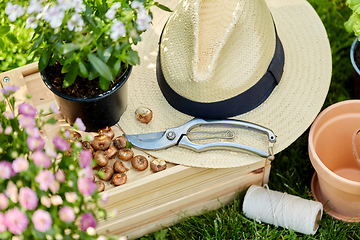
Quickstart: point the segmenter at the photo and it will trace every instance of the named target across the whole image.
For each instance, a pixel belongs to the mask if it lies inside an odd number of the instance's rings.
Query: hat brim
[[[331,51],[326,31],[318,15],[309,3],[305,0],[266,0],[272,14],[278,33],[283,45],[285,54],[285,63],[283,75],[280,83],[266,101],[252,111],[232,118],[259,124],[272,130],[277,136],[277,141],[274,147],[274,153],[280,152],[296,140],[311,124],[323,106],[330,84],[332,68]],[[137,134],[163,131],[167,129],[180,126],[193,118],[177,111],[168,104],[161,92],[156,79],[156,61],[158,50],[158,43],[162,28],[171,13],[153,8],[153,27],[145,32],[142,36],[142,40],[136,47],[140,57],[140,66],[135,66],[128,82],[128,106],[119,123],[125,134]],[[215,150],[199,153],[177,146],[162,150],[146,151],[150,155],[173,163],[196,167],[219,168],[238,167],[247,165],[264,159],[256,155],[242,152],[234,152],[226,150]],[[268,143],[266,137],[257,132],[239,129],[235,141],[267,151]],[[150,108],[154,115],[152,121],[148,124],[142,123],[136,119],[134,113],[137,108],[144,106]],[[178,0],[164,2],[173,10],[177,4]]]

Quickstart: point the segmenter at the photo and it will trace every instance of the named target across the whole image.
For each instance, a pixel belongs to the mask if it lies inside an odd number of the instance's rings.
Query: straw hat
[[[125,134],[136,134],[162,131],[184,124],[195,116],[206,118],[226,118],[242,120],[258,124],[273,130],[278,137],[273,152],[278,153],[297,139],[311,124],[321,109],[328,91],[331,77],[331,51],[325,28],[315,11],[306,0],[205,0],[162,1],[175,12],[169,13],[153,8],[154,17],[153,27],[142,35],[142,41],[137,47],[140,57],[141,65],[134,67],[128,83],[129,91],[128,106],[119,123]],[[245,166],[264,159],[253,154],[223,150],[213,150],[200,153],[176,146],[164,150],[146,151],[150,155],[170,162],[197,167],[220,168]],[[267,151],[268,143],[266,136],[248,129],[236,129],[233,141]],[[150,108],[155,116],[149,124],[142,123],[135,118],[135,109],[144,106]],[[263,85],[262,80],[277,58],[277,63],[272,75],[274,80],[267,91],[255,89],[257,85]],[[157,64],[160,84],[164,80],[170,91],[185,101],[183,105],[169,98],[169,93],[159,86],[156,71]],[[239,96],[243,103],[238,107],[234,107],[239,101],[231,100]],[[208,107],[205,112],[195,106],[199,105]],[[230,104],[210,105],[229,100]],[[212,114],[220,111],[220,116]]]

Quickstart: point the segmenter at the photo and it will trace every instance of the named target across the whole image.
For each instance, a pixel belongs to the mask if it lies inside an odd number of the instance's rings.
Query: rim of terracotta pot
[[[354,52],[356,47],[359,43],[359,39],[358,38],[360,37],[356,37],[353,42],[351,46],[350,52],[350,56],[351,62],[353,66],[353,67],[357,73],[358,74],[360,75],[360,71],[355,62],[354,56]]]
[[[335,108],[340,107],[344,105],[355,104],[360,105],[360,100],[346,100],[341,102],[336,103],[328,107],[320,113],[314,121],[311,127],[309,132],[308,143],[308,149],[310,157],[311,162],[317,173],[321,178],[324,174],[329,178],[325,180],[338,188],[345,188],[338,182],[340,181],[347,184],[346,190],[348,190],[356,194],[360,194],[359,190],[360,186],[360,182],[355,181],[344,178],[338,175],[332,171],[321,161],[314,148],[314,141],[313,141],[315,133],[314,131],[318,128],[318,124],[322,117]],[[357,188],[352,191],[348,188]]]
[[[97,96],[93,97],[77,98],[77,97],[70,96],[59,91],[54,87],[51,84],[48,80],[45,72],[43,69],[40,73],[43,80],[45,84],[54,94],[58,95],[58,96],[71,101],[83,101],[85,102],[90,101],[88,102],[98,99],[104,98],[123,86],[127,81],[129,77],[132,70],[132,65],[128,65],[127,69],[126,70],[119,78],[121,79],[115,86],[101,94]]]

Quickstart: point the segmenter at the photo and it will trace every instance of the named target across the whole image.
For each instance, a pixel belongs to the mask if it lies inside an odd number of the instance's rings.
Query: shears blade
[[[130,142],[136,147],[147,150],[162,149],[176,144],[176,141],[172,141],[167,138],[166,135],[166,131],[161,131],[163,132],[159,132],[140,134],[128,135],[124,135],[125,137]]]
[[[135,145],[133,142],[151,142],[158,141],[164,135],[165,131],[160,132],[148,133],[143,134],[125,135],[124,136],[131,142]]]

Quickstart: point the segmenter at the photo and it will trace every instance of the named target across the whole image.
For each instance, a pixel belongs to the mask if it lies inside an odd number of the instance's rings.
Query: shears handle
[[[178,144],[180,146],[194,150],[199,152],[216,149],[223,149],[239,151],[245,151],[256,154],[262,157],[273,157],[272,149],[272,145],[276,142],[276,136],[272,130],[256,124],[244,121],[238,120],[227,119],[219,120],[211,120],[205,119],[195,118],[190,121],[182,126],[178,128],[179,132],[186,132],[187,134],[183,134]],[[213,126],[228,127],[243,128],[257,131],[267,135],[269,142],[269,152],[264,151],[253,147],[237,143],[229,142],[214,142],[206,144],[198,144],[194,143],[189,139],[187,135],[193,129],[202,126]]]
[[[276,141],[276,136],[273,131],[260,125],[249,122],[238,120],[227,119],[219,120],[209,120],[205,119],[195,118],[190,121],[179,128],[182,128],[182,131],[187,130],[188,134],[193,128],[201,126],[212,126],[229,127],[242,128],[254,130],[262,133],[267,135],[268,139],[270,143],[275,143]]]
[[[197,152],[201,152],[205,151],[218,149],[223,150],[242,151],[246,151],[260,156],[266,158],[270,156],[270,153],[268,153],[259,149],[249,146],[237,143],[227,142],[214,142],[206,144],[198,144],[191,142],[187,136],[183,136],[178,144],[178,146],[179,146],[193,150]]]

